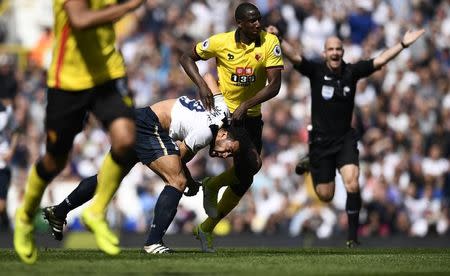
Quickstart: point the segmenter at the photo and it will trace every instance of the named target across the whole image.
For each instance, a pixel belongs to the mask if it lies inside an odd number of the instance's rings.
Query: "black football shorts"
[[[52,88],[48,88],[47,95],[46,119],[45,123],[47,135],[47,151],[55,155],[67,154],[72,147],[73,139],[83,128],[89,112],[90,112],[102,123],[103,127],[107,129],[113,120],[120,118],[127,118],[134,119],[133,106],[127,91],[126,80],[123,78],[119,78],[94,87],[89,89],[78,91],[70,91]]]
[[[336,169],[339,169],[345,165],[352,164],[359,166],[359,151],[357,148],[357,136],[355,130],[351,129],[345,134],[339,137],[329,137],[321,135],[311,135],[310,148],[310,168],[314,184],[316,185],[320,183],[326,183],[334,181],[336,174]]]

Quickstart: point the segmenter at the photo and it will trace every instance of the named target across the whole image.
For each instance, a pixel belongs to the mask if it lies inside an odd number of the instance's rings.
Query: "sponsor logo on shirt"
[[[252,83],[256,81],[256,76],[254,75],[254,71],[252,67],[237,67],[234,74],[231,75],[231,81],[234,82],[234,85],[239,86],[248,86]]]

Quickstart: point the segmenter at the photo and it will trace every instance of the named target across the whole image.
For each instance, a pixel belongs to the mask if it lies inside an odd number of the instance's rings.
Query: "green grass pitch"
[[[159,256],[144,254],[138,249],[126,249],[118,256],[110,257],[96,250],[82,250],[56,249],[40,250],[38,263],[31,265],[26,265],[21,263],[13,250],[9,249],[0,249],[0,275],[30,274],[28,275],[43,274],[47,275],[74,274],[81,275],[86,273],[103,274],[115,274],[120,273],[131,274],[162,275],[282,275],[411,275],[427,274],[432,275],[450,275],[450,249],[367,249],[323,248],[291,249],[263,248],[253,249],[241,248],[237,249],[227,248],[220,248],[217,253],[209,254],[201,253],[196,249],[178,249],[174,254]]]

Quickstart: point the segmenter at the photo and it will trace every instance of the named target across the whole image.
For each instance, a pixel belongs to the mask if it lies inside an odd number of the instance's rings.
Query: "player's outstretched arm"
[[[283,55],[285,57],[292,63],[295,64],[299,64],[302,62],[302,58],[300,53],[294,49],[294,48],[291,44],[284,40],[280,40],[280,44]],[[278,30],[275,26],[271,25],[266,28],[266,31],[275,35],[279,38],[279,32]]]
[[[421,30],[412,31],[408,30],[404,35],[401,41],[392,47],[388,49],[374,59],[374,66],[377,70],[378,69],[383,66],[398,55],[403,49],[408,47],[424,34],[425,30],[423,29],[419,29]]]
[[[200,99],[207,110],[212,110],[214,106],[214,100],[213,95],[207,84],[200,74],[197,66],[194,62],[200,59],[193,52],[189,54],[185,52],[180,58],[180,63],[185,71],[192,81],[196,84],[199,89],[199,93]]]
[[[118,20],[127,13],[134,10],[140,6],[146,0],[130,0],[120,4],[112,5],[100,10],[94,10],[90,9],[89,4],[87,0],[69,0],[64,4],[64,8],[68,16],[71,27],[78,30],[94,27],[100,25],[114,22]]]

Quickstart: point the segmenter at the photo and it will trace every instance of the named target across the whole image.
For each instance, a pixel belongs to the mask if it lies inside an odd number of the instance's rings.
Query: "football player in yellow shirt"
[[[259,155],[262,147],[262,127],[261,104],[277,95],[281,84],[281,71],[283,67],[282,53],[277,37],[262,30],[260,13],[257,7],[250,3],[242,3],[235,9],[235,18],[238,28],[234,31],[214,35],[204,41],[197,44],[191,53],[185,53],[181,58],[180,62],[187,73],[199,89],[200,97],[206,108],[211,108],[213,101],[212,93],[201,76],[195,63],[196,60],[215,58],[219,81],[219,87],[232,114],[232,124],[244,127],[250,136],[253,144],[250,151],[241,152],[238,156],[234,156],[234,167],[215,177],[208,178],[203,181],[204,205],[208,218],[194,229],[194,235],[201,241],[202,251],[207,252],[213,252],[212,232],[219,221],[223,218],[234,208],[253,182],[253,177],[259,170],[262,163]],[[217,197],[219,189],[224,186],[228,186],[218,204]]]
[[[109,229],[104,216],[105,209],[118,187],[123,173],[128,171],[132,157],[135,135],[132,101],[128,96],[124,60],[115,47],[115,37],[113,23],[129,12],[140,6],[143,0],[132,0],[119,4],[114,0],[53,0],[55,44],[52,56],[52,62],[48,72],[47,84],[46,135],[47,133],[46,153],[31,167],[25,189],[24,200],[16,212],[14,238],[15,250],[23,262],[31,264],[37,260],[37,250],[33,234],[34,230],[33,219],[39,206],[45,188],[61,171],[66,165],[75,135],[81,131],[88,112],[94,114],[109,132],[111,144],[111,151],[105,158],[98,176],[98,185],[95,198],[91,206],[83,214],[82,218],[87,227],[94,232],[98,246],[105,252],[112,255],[119,254],[118,239]]]

